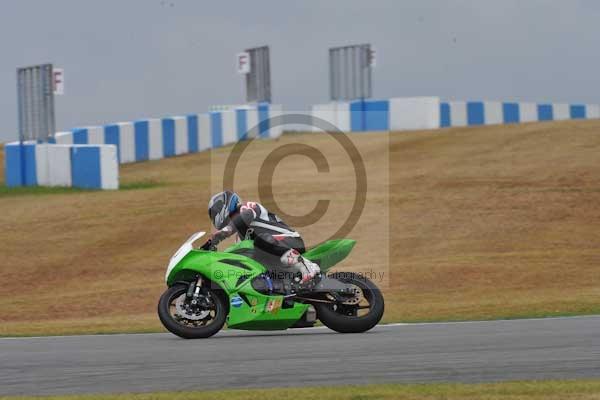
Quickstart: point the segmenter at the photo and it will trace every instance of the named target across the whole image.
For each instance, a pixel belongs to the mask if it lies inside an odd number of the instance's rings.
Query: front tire
[[[215,334],[222,328],[226,321],[227,315],[227,309],[223,294],[203,286],[203,295],[210,300],[211,307],[204,310],[199,310],[194,314],[187,315],[181,312],[182,305],[184,301],[188,287],[186,284],[176,284],[165,291],[161,297],[158,304],[158,312],[159,318],[163,325],[172,333],[178,336],[186,339],[207,338]]]
[[[336,279],[344,283],[354,285],[362,291],[362,295],[368,302],[368,311],[363,315],[358,315],[359,311],[367,308],[367,306],[362,306],[358,303],[354,305],[342,304],[320,303],[315,304],[318,319],[326,326],[331,329],[340,333],[359,333],[367,331],[371,329],[378,324],[382,317],[384,312],[384,299],[379,288],[371,281],[365,277],[352,273],[339,272],[331,275],[330,278]]]

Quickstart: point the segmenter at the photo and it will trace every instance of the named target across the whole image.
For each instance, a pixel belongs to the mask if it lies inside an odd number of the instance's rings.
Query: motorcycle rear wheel
[[[366,309],[367,307],[359,304],[351,305],[344,304],[316,303],[317,318],[326,326],[331,329],[340,333],[359,333],[367,331],[371,329],[378,324],[384,314],[384,299],[379,288],[371,281],[365,277],[352,273],[341,272],[330,275],[330,277],[345,283],[353,285],[360,289],[362,296],[368,301],[368,309],[365,315],[358,315],[359,310]]]
[[[227,308],[222,296],[216,291],[209,288],[203,288],[205,296],[209,297],[212,303],[211,309],[202,310],[199,314],[199,319],[187,319],[185,315],[179,315],[176,304],[179,298],[186,295],[188,286],[184,284],[176,284],[165,291],[161,297],[158,304],[158,312],[159,318],[163,325],[172,333],[178,336],[186,339],[207,338],[217,333],[222,328],[226,321],[227,315]]]

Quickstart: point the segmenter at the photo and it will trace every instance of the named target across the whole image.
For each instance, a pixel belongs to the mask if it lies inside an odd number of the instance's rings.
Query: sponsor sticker
[[[265,312],[270,313],[276,314],[278,312],[282,305],[282,298],[275,298],[277,299],[272,299],[267,302],[265,308]]]
[[[232,297],[230,302],[232,306],[237,308],[241,307],[243,303],[243,299],[239,296],[238,297],[237,295]]]

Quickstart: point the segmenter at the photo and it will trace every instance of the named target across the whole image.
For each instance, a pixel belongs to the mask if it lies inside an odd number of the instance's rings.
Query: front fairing
[[[194,242],[203,237],[206,233],[202,231],[201,232],[197,232],[191,235],[180,247],[171,258],[167,267],[167,270],[165,275],[165,279],[168,285],[169,277],[178,264],[193,250],[193,246]]]
[[[257,276],[266,271],[265,267],[250,258],[239,254],[222,252],[209,251],[198,249],[192,249],[172,268],[167,277],[166,282],[168,286],[172,286],[176,281],[188,281],[192,280],[194,276],[201,275],[210,280],[220,285],[228,292],[234,289],[237,285],[237,281],[243,276]]]

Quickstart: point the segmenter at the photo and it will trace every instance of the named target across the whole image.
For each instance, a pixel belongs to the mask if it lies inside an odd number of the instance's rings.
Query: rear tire
[[[226,321],[227,313],[226,301],[223,299],[223,295],[216,290],[206,289],[214,305],[214,316],[207,325],[193,327],[185,325],[176,319],[171,312],[171,308],[176,300],[187,292],[188,287],[184,284],[176,284],[165,291],[161,297],[158,304],[158,312],[159,318],[163,325],[172,333],[178,336],[186,339],[207,338],[215,334],[222,328]]]
[[[317,318],[326,326],[331,329],[340,333],[359,333],[367,331],[371,329],[378,324],[382,317],[384,312],[384,299],[379,288],[370,280],[357,274],[340,272],[333,274],[329,277],[339,280],[339,281],[357,286],[362,290],[364,296],[369,302],[370,307],[367,315],[357,316],[344,315],[337,309],[337,305],[322,303],[318,303],[314,304],[317,312]]]

